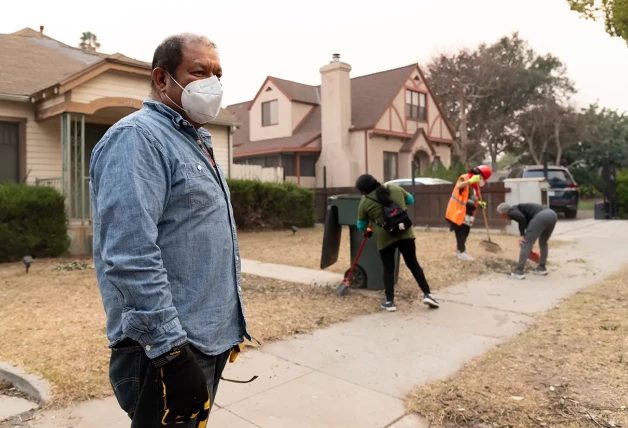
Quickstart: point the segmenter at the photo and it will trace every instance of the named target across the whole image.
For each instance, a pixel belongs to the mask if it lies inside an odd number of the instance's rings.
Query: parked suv
[[[566,218],[572,219],[577,217],[579,194],[578,186],[567,168],[560,166],[548,166],[548,182],[549,186],[548,195],[550,208],[557,212],[563,212]],[[543,166],[525,166],[513,168],[507,178],[544,178],[544,170]]]

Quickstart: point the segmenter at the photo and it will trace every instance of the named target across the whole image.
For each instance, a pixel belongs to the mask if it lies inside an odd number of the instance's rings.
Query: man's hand
[[[523,237],[521,237],[519,241],[520,248],[521,246],[522,248],[525,243],[525,241]]]
[[[478,174],[476,175],[475,175],[469,179],[469,183],[473,184],[478,183],[480,182],[481,178],[482,177]]]
[[[363,234],[364,237],[367,238],[371,238],[373,234],[372,228],[370,227],[369,226]]]
[[[179,424],[197,418],[197,427],[205,427],[209,416],[210,402],[208,389],[205,376],[189,346],[186,344],[167,353],[153,360],[158,369],[160,386],[161,399],[159,400],[161,421],[162,425]]]
[[[482,209],[486,209],[487,205],[486,202],[482,201],[478,201],[478,207],[479,205]]]

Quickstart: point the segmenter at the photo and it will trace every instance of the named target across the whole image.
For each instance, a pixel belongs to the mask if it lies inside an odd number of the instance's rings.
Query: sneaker
[[[533,272],[535,275],[546,276],[548,275],[548,271],[547,271],[546,267],[538,266]]]
[[[473,261],[474,259],[473,257],[469,255],[466,251],[464,252],[457,251],[456,254],[456,255],[459,260],[466,261]]]
[[[429,307],[433,309],[439,308],[440,305],[439,304],[430,294],[426,294],[423,299],[423,303],[427,305]]]
[[[397,309],[394,303],[395,302],[387,301],[383,301],[380,306],[381,306],[381,308],[389,312],[395,312]]]
[[[525,275],[521,272],[515,272],[517,271],[513,272],[508,276],[513,279],[521,280],[525,279]]]

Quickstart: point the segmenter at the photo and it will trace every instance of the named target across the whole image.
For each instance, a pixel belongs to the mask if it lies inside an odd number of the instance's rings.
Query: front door
[[[19,124],[13,123],[0,122],[0,182],[2,181],[9,180],[18,182],[20,181],[19,172]]]

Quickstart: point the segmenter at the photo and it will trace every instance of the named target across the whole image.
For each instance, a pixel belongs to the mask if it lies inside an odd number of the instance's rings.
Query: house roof
[[[109,61],[131,66],[150,69],[150,64],[127,57],[119,53],[108,55],[101,53],[90,53],[74,47],[67,45],[30,28],[25,28],[14,33],[8,34],[0,34],[0,58],[11,58],[0,62],[0,94],[15,95],[30,95],[56,84],[99,63]]]
[[[426,132],[423,128],[418,128],[413,135],[412,138],[408,139],[402,146],[399,152],[404,152],[408,153],[411,152],[415,144],[421,135],[425,138],[426,143],[431,151],[432,155],[436,155],[436,151]]]
[[[0,34],[0,59],[11,59],[0,61],[0,94],[19,96],[30,96],[58,84],[64,84],[106,63],[113,63],[150,71],[152,64],[134,59],[119,53],[109,55],[97,52],[86,52],[79,48],[73,47],[58,41],[30,28],[25,28],[10,34]],[[221,109],[215,123],[225,125],[240,124],[236,115],[225,109]]]
[[[293,132],[292,136],[278,139],[249,142],[249,110],[253,101],[231,105],[226,108],[234,113],[242,125],[234,135],[234,147],[246,145],[246,149],[234,150],[234,155],[241,157],[247,154],[261,151],[262,147],[276,147],[276,150],[301,147],[303,138],[301,134],[321,133],[320,86],[313,86],[290,81],[269,76],[261,87],[260,92],[265,86],[267,81],[272,81],[284,95],[292,101],[315,105],[300,125]],[[358,77],[351,78],[351,95],[352,129],[367,129],[374,128],[381,117],[417,65],[413,64],[402,67]],[[275,140],[282,140],[280,146],[274,146],[275,143],[266,144]],[[419,135],[415,134],[411,140],[411,148]]]
[[[234,156],[240,157],[247,156],[258,155],[268,153],[285,152],[312,151],[316,152],[320,151],[320,132],[302,132],[288,137],[269,139],[254,142],[250,142],[234,147]]]

